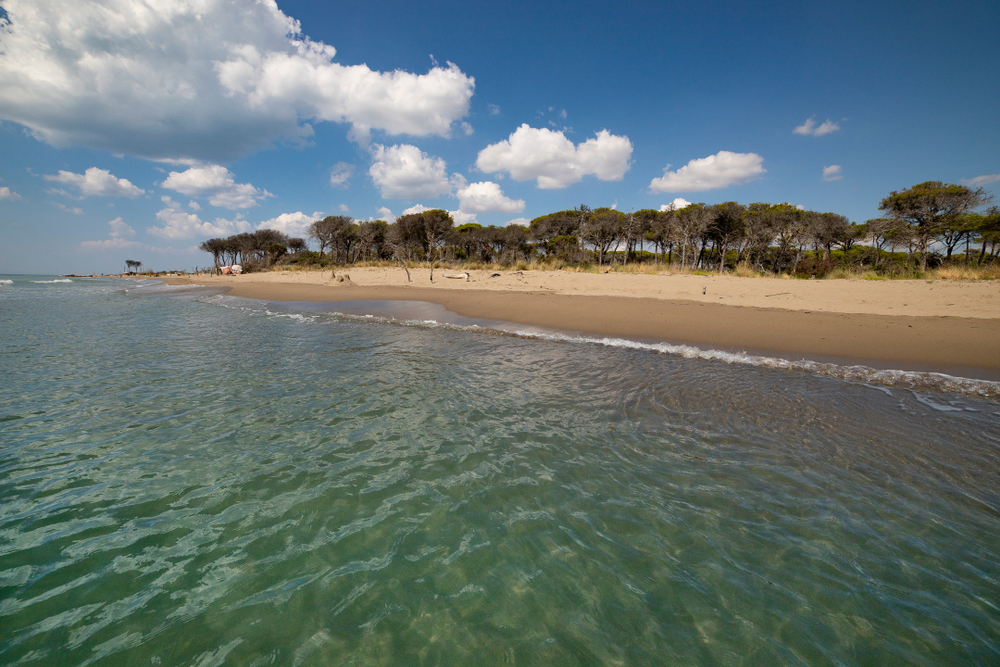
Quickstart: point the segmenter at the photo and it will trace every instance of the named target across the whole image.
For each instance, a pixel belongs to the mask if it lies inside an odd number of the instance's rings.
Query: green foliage
[[[304,239],[290,238],[272,229],[204,241],[199,247],[214,256],[216,266],[241,262],[247,271],[273,264],[323,266],[332,263],[421,261],[449,267],[458,261],[498,267],[543,262],[548,266],[584,270],[607,266],[650,272],[679,263],[681,270],[731,272],[737,275],[793,273],[803,277],[861,275],[905,277],[937,267],[1000,265],[1000,209],[995,207],[983,212],[973,210],[990,200],[982,190],[930,181],[891,194],[879,203],[885,216],[857,224],[838,214],[802,210],[790,204],[724,202],[716,205],[695,204],[676,210],[644,209],[628,213],[609,208],[592,209],[584,205],[534,218],[528,226],[493,227],[471,222],[456,227],[448,211],[434,209],[402,216],[390,224],[383,220],[358,221],[346,216],[329,216],[311,224],[308,236],[320,249],[310,250]],[[966,275],[954,268],[951,275]]]

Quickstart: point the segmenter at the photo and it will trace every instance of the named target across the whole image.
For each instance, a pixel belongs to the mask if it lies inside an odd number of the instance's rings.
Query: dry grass
[[[520,260],[513,266],[494,262],[462,261],[407,262],[408,268],[442,269],[496,271],[562,271],[574,273],[616,273],[654,275],[662,274],[703,275],[717,275],[715,271],[689,267],[681,268],[676,264],[664,264],[651,262],[633,263],[623,266],[618,263],[607,265],[569,263],[558,259],[533,259],[529,261]],[[822,278],[826,280],[995,280],[1000,279],[1000,265],[970,266],[957,264],[930,270],[924,273],[901,267],[897,272],[876,271],[871,268],[838,267]],[[278,265],[269,269],[296,272],[325,272],[356,267],[396,268],[400,265],[395,260],[364,261],[350,265],[330,265],[323,267],[315,265]],[[787,273],[776,275],[756,271],[748,263],[741,263],[723,274],[743,278],[764,278],[788,280],[795,277]]]
[[[952,266],[939,267],[928,272],[928,278],[936,280],[981,280],[1000,279],[1000,266],[995,265],[979,266],[952,265]]]
[[[731,273],[731,275],[738,277],[756,278],[767,277],[775,277],[771,274],[763,274],[753,269],[751,265],[745,262],[742,262],[735,266]]]

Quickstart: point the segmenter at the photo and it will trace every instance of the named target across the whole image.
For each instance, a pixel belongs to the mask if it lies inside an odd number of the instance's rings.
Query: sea
[[[612,339],[599,339],[465,320],[423,304],[271,303],[234,298],[207,287],[169,287],[153,281],[0,275],[0,665],[241,665],[1000,665],[1000,394],[997,383]]]

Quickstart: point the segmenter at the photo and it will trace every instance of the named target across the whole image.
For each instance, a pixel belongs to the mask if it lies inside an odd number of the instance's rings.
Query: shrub
[[[823,277],[835,269],[837,265],[831,260],[812,258],[808,258],[800,261],[795,268],[795,275],[798,277],[814,277],[819,278]]]

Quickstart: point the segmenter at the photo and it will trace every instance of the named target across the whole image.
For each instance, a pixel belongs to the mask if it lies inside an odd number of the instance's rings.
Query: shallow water
[[[0,292],[0,529],[0,663],[218,665],[536,664],[725,665],[996,664],[1000,654],[1000,405],[959,384],[962,393],[909,389],[887,376],[853,376],[804,366],[777,367],[647,347],[506,335],[418,322],[297,310],[195,291],[137,287],[124,294],[122,281],[4,277]]]

